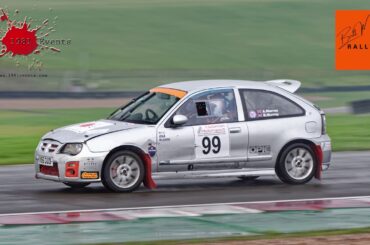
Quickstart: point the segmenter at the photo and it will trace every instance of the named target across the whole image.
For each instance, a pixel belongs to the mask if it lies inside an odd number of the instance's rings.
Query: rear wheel
[[[306,183],[312,179],[315,173],[317,166],[317,162],[314,154],[312,149],[308,145],[301,143],[296,143],[291,145],[284,149],[276,165],[276,172],[279,178],[284,182],[290,184],[302,184]]]
[[[144,177],[144,171],[145,171],[143,163],[140,157],[135,153],[127,150],[123,150],[115,153],[110,156],[107,161],[103,168],[102,182],[105,187],[110,190],[116,192],[130,192],[138,188],[142,182]]]
[[[90,183],[86,183],[72,182],[62,182],[66,185],[72,188],[76,189],[83,188],[89,185],[90,185]]]

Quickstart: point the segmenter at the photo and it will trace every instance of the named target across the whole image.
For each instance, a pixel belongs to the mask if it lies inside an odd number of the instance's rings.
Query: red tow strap
[[[144,181],[143,179],[144,186],[150,189],[155,189],[157,186],[153,179],[152,178],[152,165],[150,156],[148,154],[144,154],[143,157],[144,158],[145,172]]]
[[[317,167],[315,175],[315,178],[319,179],[320,180],[321,180],[322,174],[323,155],[322,149],[320,145],[315,145],[315,149],[314,147],[316,158],[317,156]]]

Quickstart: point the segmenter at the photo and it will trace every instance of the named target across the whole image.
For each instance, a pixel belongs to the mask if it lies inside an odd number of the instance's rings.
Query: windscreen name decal
[[[248,115],[250,116],[248,117],[252,119],[257,118],[276,117],[280,116],[279,110],[277,109],[262,109],[258,110],[253,110],[249,111]]]

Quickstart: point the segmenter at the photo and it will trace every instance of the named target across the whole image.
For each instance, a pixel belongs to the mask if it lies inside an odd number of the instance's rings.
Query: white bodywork
[[[299,88],[300,82],[292,80],[277,80],[262,82],[225,80],[205,80],[174,83],[160,86],[160,88],[170,88],[185,91],[186,95],[179,100],[155,125],[137,124],[103,119],[98,121],[73,125],[54,130],[43,136],[36,150],[35,157],[35,163],[36,177],[51,180],[63,182],[93,182],[100,181],[102,167],[107,156],[116,149],[129,147],[151,156],[151,169],[154,178],[205,177],[246,176],[257,176],[274,174],[274,167],[281,149],[290,142],[297,140],[306,140],[321,147],[323,154],[323,165],[327,168],[330,163],[331,146],[329,137],[322,133],[322,113],[314,105],[292,93]],[[178,127],[167,127],[166,123],[172,118],[174,114],[188,99],[201,93],[219,90],[232,90],[235,96],[237,116],[237,121],[229,123],[224,123]],[[304,114],[292,117],[270,118],[263,120],[249,120],[245,116],[240,89],[266,91],[280,95],[295,103],[304,110]],[[215,154],[202,155],[200,139],[208,135],[213,137],[217,136],[222,143],[222,148]],[[74,156],[59,153],[65,143],[83,143],[83,149],[78,155]],[[49,165],[55,164],[58,169],[58,176],[46,174],[40,171],[41,159],[50,159]],[[65,177],[65,167],[67,162],[79,162],[79,175],[71,178]],[[82,179],[80,172],[98,172],[97,179]]]

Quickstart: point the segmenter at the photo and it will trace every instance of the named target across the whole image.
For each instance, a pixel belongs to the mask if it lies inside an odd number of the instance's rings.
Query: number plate
[[[49,166],[53,166],[53,159],[50,157],[43,156],[39,156],[39,163],[40,165]]]

